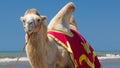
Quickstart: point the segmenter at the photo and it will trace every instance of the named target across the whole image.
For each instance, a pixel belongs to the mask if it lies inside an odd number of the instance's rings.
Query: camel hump
[[[48,29],[50,29],[54,30],[54,29],[66,31],[71,31],[69,30],[69,26],[70,22],[69,24],[71,16],[73,11],[75,10],[75,6],[73,2],[70,2],[66,4],[55,16],[56,17],[53,17],[52,21],[51,19],[49,26],[48,24]]]
[[[78,30],[78,28],[77,24],[73,15],[72,15],[70,19],[70,22],[69,27],[72,29]]]
[[[70,9],[72,11],[76,10],[75,9],[75,6],[73,2],[69,2],[69,3],[65,5],[63,9],[65,8],[66,9]],[[69,11],[70,10],[68,10],[68,11]]]

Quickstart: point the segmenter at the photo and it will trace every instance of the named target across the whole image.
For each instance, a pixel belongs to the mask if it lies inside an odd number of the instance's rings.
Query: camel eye
[[[22,20],[23,22],[24,25],[26,20],[25,19]]]
[[[25,20],[23,18],[23,23],[25,23]]]
[[[36,20],[39,22],[40,22],[40,19]]]

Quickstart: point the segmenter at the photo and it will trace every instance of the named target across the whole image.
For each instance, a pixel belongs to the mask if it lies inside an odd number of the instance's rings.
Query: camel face
[[[27,14],[22,17],[21,16],[21,20],[23,23],[24,29],[26,33],[32,33],[37,27],[40,23],[41,21],[41,17],[38,15],[34,13],[30,13],[28,14]]]

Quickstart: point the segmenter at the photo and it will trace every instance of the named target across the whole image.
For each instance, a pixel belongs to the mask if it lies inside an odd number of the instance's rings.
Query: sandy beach
[[[23,61],[25,62],[18,62],[16,66],[14,68],[31,68],[30,63],[29,65],[28,61]],[[13,65],[15,62],[3,62],[5,63],[0,63],[0,68],[13,68]]]
[[[102,68],[120,68],[120,59],[103,59],[105,60],[100,60],[101,64],[102,64]],[[14,67],[17,68],[31,68],[30,63],[29,65],[28,61],[24,62],[26,61],[22,62],[20,62]],[[13,66],[13,62],[10,62],[6,63],[0,63],[0,68],[12,68]]]

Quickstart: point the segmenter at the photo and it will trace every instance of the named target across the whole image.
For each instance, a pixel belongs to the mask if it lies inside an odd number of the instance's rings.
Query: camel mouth
[[[23,27],[24,25],[24,29],[26,33],[32,33],[35,29],[36,26],[34,20],[29,20],[26,22],[24,22]]]
[[[24,28],[24,30],[25,32],[30,34],[33,33],[34,29],[31,27],[29,28]]]

